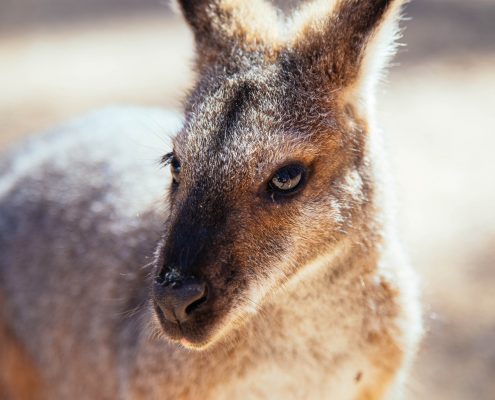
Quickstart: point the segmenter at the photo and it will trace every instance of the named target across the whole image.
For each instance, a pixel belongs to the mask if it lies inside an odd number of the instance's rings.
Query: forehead
[[[231,76],[219,77],[218,73],[214,73],[214,78],[203,77],[190,98],[186,108],[185,125],[174,141],[176,155],[183,161],[185,173],[192,174],[215,168],[218,173],[232,174],[234,170],[253,171],[263,170],[266,166],[279,164],[285,161],[303,161],[316,155],[319,147],[314,141],[315,133],[322,130],[331,130],[334,126],[334,119],[316,103],[306,104],[303,98],[308,97],[298,85],[296,79],[291,80],[286,71],[275,65],[262,70],[254,68],[246,72]]]

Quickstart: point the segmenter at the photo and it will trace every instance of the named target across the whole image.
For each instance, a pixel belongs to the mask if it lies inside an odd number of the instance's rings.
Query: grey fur
[[[46,398],[77,399],[115,398],[118,386],[118,365],[126,365],[125,355],[136,341],[133,328],[145,308],[148,295],[145,279],[150,272],[149,263],[152,259],[154,248],[163,228],[164,214],[164,189],[168,183],[168,170],[159,167],[160,155],[171,149],[167,139],[181,123],[180,116],[169,112],[132,108],[116,108],[99,112],[73,122],[13,150],[2,158],[2,175],[0,179],[0,292],[5,300],[4,316],[43,374],[49,388]]]

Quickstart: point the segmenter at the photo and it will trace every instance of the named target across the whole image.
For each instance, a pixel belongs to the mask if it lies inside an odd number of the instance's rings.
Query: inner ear
[[[308,20],[301,24],[290,43],[290,47],[303,65],[309,70],[320,74],[328,80],[328,84],[333,88],[338,89],[355,87],[363,85],[369,87],[369,82],[364,83],[372,73],[371,79],[376,79],[376,75],[383,68],[393,52],[391,49],[396,38],[396,29],[398,16],[403,0],[339,0],[335,2],[323,1],[316,1],[312,7],[320,12],[308,13]]]
[[[197,58],[197,65],[199,69],[210,64],[220,64],[224,65],[237,64],[244,54],[248,53],[262,55],[272,55],[280,47],[281,41],[279,35],[279,18],[272,5],[263,0],[176,0],[183,15],[193,31],[195,37]]]

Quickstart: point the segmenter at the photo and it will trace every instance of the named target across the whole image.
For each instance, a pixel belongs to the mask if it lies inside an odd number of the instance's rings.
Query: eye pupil
[[[181,169],[181,165],[178,159],[174,157],[171,161],[170,166],[171,164],[171,170],[173,182],[176,184],[178,184],[180,180],[179,176]]]
[[[180,162],[176,159],[174,158],[172,161],[171,166],[172,164],[172,169],[176,172],[180,172],[180,168],[181,168]]]
[[[287,193],[295,191],[299,187],[303,180],[304,174],[304,167],[297,165],[290,165],[279,170],[275,174],[269,183],[269,189],[273,192]]]

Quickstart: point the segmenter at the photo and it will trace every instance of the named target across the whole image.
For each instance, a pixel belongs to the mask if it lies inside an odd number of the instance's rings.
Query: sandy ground
[[[190,81],[189,65],[188,60],[192,53],[192,39],[190,33],[181,22],[164,14],[157,17],[149,16],[113,19],[87,23],[75,23],[70,26],[57,26],[48,30],[42,29],[18,33],[4,33],[0,38],[0,146],[4,146],[17,137],[45,129],[71,116],[110,104],[145,104],[178,107],[184,89]]]
[[[425,315],[428,331],[409,387],[410,399],[491,400],[495,397],[495,298],[492,294],[495,287],[495,161],[493,154],[495,143],[495,53],[477,50],[467,55],[435,54],[434,45],[419,62],[414,52],[402,55],[402,67],[393,69],[388,82],[379,96],[379,120],[387,134],[389,151],[398,190],[401,231],[413,262],[423,278]],[[189,61],[192,53],[191,37],[182,23],[166,15],[155,16],[115,18],[27,31],[15,34],[3,33],[0,38],[0,150],[20,138],[49,127],[69,117],[110,104],[136,104],[178,107],[181,94],[190,83]],[[410,34],[419,43],[422,36],[421,29]]]

